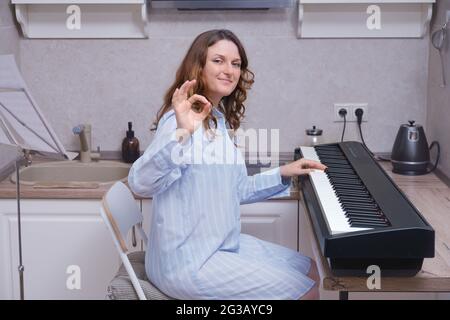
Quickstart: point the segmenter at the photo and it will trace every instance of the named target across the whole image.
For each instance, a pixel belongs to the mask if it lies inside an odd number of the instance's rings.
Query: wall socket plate
[[[344,122],[344,118],[339,115],[339,110],[343,108],[347,110],[346,121],[349,122],[357,122],[357,119],[355,113],[356,109],[360,108],[364,110],[362,121],[363,122],[367,122],[368,120],[368,103],[335,103],[334,106],[334,122]]]

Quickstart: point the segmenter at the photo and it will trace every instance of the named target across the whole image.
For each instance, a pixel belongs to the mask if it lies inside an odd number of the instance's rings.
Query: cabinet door
[[[22,254],[24,267],[25,299],[104,299],[107,291],[107,287],[119,267],[119,257],[110,235],[99,213],[100,200],[21,200],[22,222]],[[19,299],[18,250],[17,209],[15,200],[2,200],[0,208],[0,227],[2,240],[0,246],[0,299]]]
[[[253,204],[241,205],[241,232],[252,235],[261,239],[275,243],[297,250],[298,210],[298,200],[272,200]],[[151,205],[151,200],[147,199],[142,201],[142,211],[144,218],[144,230],[148,233],[150,229],[150,223],[152,214]]]
[[[261,239],[282,245],[290,248],[294,250],[298,250],[298,200],[270,200],[241,206],[241,232],[252,235]]]
[[[150,199],[145,199],[141,201],[142,206],[141,207],[141,208],[143,216],[143,227],[142,227],[144,231],[147,235],[148,237],[150,230],[150,224],[152,216],[152,200]],[[143,250],[145,250],[147,244],[143,244],[141,241]]]

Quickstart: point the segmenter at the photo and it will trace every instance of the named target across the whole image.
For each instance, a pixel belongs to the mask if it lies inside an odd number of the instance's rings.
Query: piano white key
[[[331,234],[335,234],[349,232],[353,232],[372,229],[370,228],[357,228],[350,225],[344,211],[341,206],[326,173],[322,171],[315,171],[310,174],[311,181],[320,205],[325,216],[326,221]],[[313,147],[301,147],[301,151],[305,159],[320,161],[318,155]]]
[[[332,234],[346,232],[350,232],[351,227],[345,216],[345,214],[335,196],[330,196],[334,193],[332,188],[325,173],[323,172],[312,172],[310,175],[316,195],[324,213],[329,228]]]
[[[312,160],[320,162],[320,160],[314,148],[315,147],[300,147],[303,157],[304,158],[310,160]]]

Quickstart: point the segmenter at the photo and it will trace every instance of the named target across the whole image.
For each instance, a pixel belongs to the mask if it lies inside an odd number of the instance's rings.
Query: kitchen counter
[[[83,188],[65,187],[67,188],[57,187],[48,188],[40,187],[36,187],[25,185],[20,185],[21,197],[24,199],[101,199],[112,184],[101,184],[97,187],[93,188]],[[0,182],[0,199],[16,199],[16,184],[10,181],[10,175]],[[272,200],[299,200],[300,198],[296,183],[293,183],[291,194],[289,197],[281,197]],[[288,161],[288,159],[293,159],[293,153],[280,153],[280,162],[284,163]],[[32,163],[40,163],[50,160],[35,159]],[[135,199],[144,199],[136,195]]]
[[[24,199],[101,199],[111,185],[107,185],[101,185],[97,188],[90,189],[82,188],[35,188],[31,186],[20,185],[21,197]],[[9,180],[9,178],[0,182],[0,199],[7,199],[16,198],[16,185]],[[300,199],[298,190],[292,190],[290,197],[282,197],[272,200],[298,200]],[[135,199],[144,199],[136,195],[135,195]]]
[[[112,184],[105,184],[95,188],[90,189],[84,188],[36,188],[32,186],[22,185],[20,186],[22,198],[31,199],[100,199]],[[418,188],[436,188],[436,186],[445,186],[445,183],[434,174],[423,175],[419,176],[404,176],[392,173],[390,162],[379,162],[390,177],[394,179],[397,185],[405,192],[416,190]],[[12,199],[16,198],[16,188],[15,183],[12,183],[9,176],[0,182],[0,199]],[[290,196],[276,199],[274,200],[297,200],[301,199],[298,188],[298,183],[294,179]],[[280,153],[280,163],[283,164],[293,159],[293,153],[288,152]],[[34,163],[44,162],[49,160],[35,159]],[[107,159],[115,159],[116,155],[110,155]],[[249,173],[254,167],[250,164]],[[142,199],[140,196],[134,196],[138,199]]]

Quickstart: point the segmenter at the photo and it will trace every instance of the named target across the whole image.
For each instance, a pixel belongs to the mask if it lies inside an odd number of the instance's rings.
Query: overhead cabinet
[[[24,36],[28,38],[147,38],[148,12],[152,8],[174,8],[172,14],[177,14],[177,8],[186,8],[194,4],[203,8],[215,8],[224,3],[235,8],[249,8],[253,6],[258,6],[290,8],[295,3],[294,10],[298,10],[297,38],[420,38],[426,34],[431,19],[434,0],[280,0],[264,1],[260,0],[234,1],[170,1],[130,0],[11,0],[15,5],[16,17],[22,29]],[[226,9],[223,14],[228,15]],[[259,22],[264,24],[264,19]]]
[[[432,6],[435,0],[298,0],[298,27],[297,34],[298,38],[419,38],[425,36],[432,14]]]
[[[147,19],[147,0],[11,0],[15,7],[16,17],[21,27],[24,37],[29,38],[149,38],[146,31]]]

